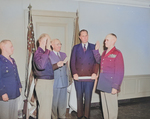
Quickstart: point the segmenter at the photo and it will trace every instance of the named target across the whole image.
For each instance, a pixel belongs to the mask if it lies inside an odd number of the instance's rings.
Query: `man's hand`
[[[58,67],[62,67],[64,63],[62,62],[64,61],[59,61],[57,64]]]
[[[19,88],[20,93],[21,95],[22,89],[22,88]]]
[[[117,93],[117,89],[113,88],[112,89],[111,95],[112,93],[113,95]]]
[[[95,50],[99,50],[100,46],[100,45],[99,41],[97,41],[95,46]]]
[[[68,57],[66,57],[63,62],[65,65],[68,61]]]
[[[7,94],[6,93],[2,95],[3,102],[4,101],[8,101],[9,99]]]
[[[46,38],[47,38],[46,41],[46,49],[51,50],[51,46],[50,48],[51,43],[51,39],[48,35]]]
[[[91,79],[95,80],[97,77],[95,73],[93,73],[91,77]]]
[[[74,80],[78,80],[78,74],[74,74],[73,76]]]

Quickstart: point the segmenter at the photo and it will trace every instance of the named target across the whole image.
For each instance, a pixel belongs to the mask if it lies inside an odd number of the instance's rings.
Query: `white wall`
[[[124,57],[125,63],[125,75],[139,75],[150,74],[150,46],[149,48],[150,42],[150,8],[133,7],[118,5],[112,5],[96,3],[86,2],[80,2],[68,0],[10,0],[0,0],[0,40],[5,39],[9,39],[13,42],[15,50],[13,57],[16,59],[21,80],[24,81],[25,79],[25,72],[26,50],[26,39],[25,28],[28,27],[24,25],[26,19],[24,19],[24,12],[27,8],[30,3],[34,7],[31,9],[38,10],[60,11],[71,12],[76,12],[77,9],[79,9],[79,19],[80,29],[84,28],[89,31],[89,42],[95,43],[98,39],[101,44],[101,52],[102,50],[102,44],[103,40],[107,34],[113,32],[118,36],[118,40],[115,46],[122,51]]]
[[[80,28],[84,28],[89,30],[90,38],[89,40],[94,43],[96,40],[100,40],[101,45],[103,41],[103,40],[107,34],[112,32],[116,34],[118,36],[118,40],[116,44],[116,47],[122,51],[124,57],[125,65],[125,75],[133,75],[150,74],[150,46],[149,48],[150,42],[150,9],[146,8],[130,7],[126,6],[112,5],[98,4],[92,3],[88,3],[82,2],[84,3],[80,3]]]

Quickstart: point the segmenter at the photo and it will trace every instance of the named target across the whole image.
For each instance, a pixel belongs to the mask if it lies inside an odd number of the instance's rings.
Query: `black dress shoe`
[[[82,119],[83,116],[79,117],[78,118],[78,119]]]
[[[88,118],[85,116],[84,115],[84,119],[91,119],[89,118]]]

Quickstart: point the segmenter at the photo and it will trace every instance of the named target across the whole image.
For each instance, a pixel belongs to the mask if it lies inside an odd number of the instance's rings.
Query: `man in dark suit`
[[[88,43],[88,31],[83,29],[79,33],[79,37],[82,43],[75,45],[72,50],[70,65],[71,66],[71,70],[73,77],[74,80],[77,97],[77,113],[78,119],[81,119],[84,115],[84,118],[89,118],[90,116],[90,109],[92,93],[94,82],[96,78],[96,76],[98,69],[96,61],[94,58],[93,51],[95,49],[95,45],[90,43]],[[90,78],[91,79],[86,78],[81,80],[81,79],[78,78],[82,76],[82,77],[89,76]],[[83,109],[83,96],[84,98],[84,105],[85,103],[84,112]]]

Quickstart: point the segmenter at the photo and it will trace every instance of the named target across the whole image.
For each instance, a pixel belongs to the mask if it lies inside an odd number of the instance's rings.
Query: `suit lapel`
[[[89,53],[91,49],[90,44],[88,42],[88,46],[86,51],[84,52],[82,45],[81,43],[81,49],[82,47],[81,51],[82,51],[83,62],[85,62],[89,56]]]
[[[52,51],[51,53],[51,57],[53,58],[50,59],[55,59],[56,62],[59,62],[60,60],[58,56]]]
[[[91,49],[89,42],[88,45],[87,50],[83,53],[86,55],[88,55],[88,53]]]
[[[84,56],[86,53],[87,52],[90,50],[90,44],[88,42],[88,46],[85,52],[84,51],[83,47],[82,46],[82,42],[79,47],[79,50]]]
[[[91,50],[90,45],[88,42],[88,46],[86,52],[89,52],[87,51]]]
[[[77,54],[79,54],[81,56],[85,55],[85,54],[82,47],[82,43],[81,42],[77,48]]]
[[[62,61],[66,58],[61,51],[60,53],[59,51],[61,60]]]
[[[84,51],[82,46],[82,42],[79,47],[80,48],[79,52],[80,50],[83,55],[84,55]]]

